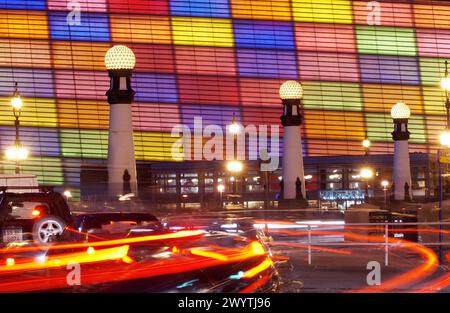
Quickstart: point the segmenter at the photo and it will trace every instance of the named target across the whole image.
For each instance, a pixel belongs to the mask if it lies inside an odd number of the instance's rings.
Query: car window
[[[8,203],[9,211],[9,217],[13,219],[32,219],[49,213],[49,206],[45,203],[39,202],[17,201],[11,201]]]

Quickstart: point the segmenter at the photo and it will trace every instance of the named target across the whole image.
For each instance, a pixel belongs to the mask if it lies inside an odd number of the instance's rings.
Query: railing
[[[415,223],[411,222],[401,222],[397,223],[393,222],[379,223],[335,223],[335,224],[328,222],[326,226],[321,227],[317,227],[317,224],[310,224],[301,222],[303,223],[297,228],[307,229],[307,242],[308,264],[312,265],[312,247],[317,246],[384,246],[384,260],[385,266],[389,266],[389,247],[399,243],[389,243],[389,231],[396,231],[401,233],[403,229],[398,229],[398,227],[407,228],[404,226],[448,226],[450,229],[450,222],[426,222],[428,223],[419,222]],[[383,229],[384,242],[317,242],[313,243],[312,238],[315,230],[324,230],[324,228],[335,228],[338,226],[344,229],[344,238],[345,236],[345,227],[357,227],[361,226],[372,227],[380,226],[380,230]],[[450,246],[450,242],[444,242],[443,238],[441,237],[444,230],[438,229],[435,234],[441,238],[442,242],[422,242],[414,243],[424,246],[439,247],[439,253],[441,263],[442,261],[442,246]],[[364,231],[364,229],[357,229],[352,232]],[[389,226],[395,226],[395,229],[391,228]],[[270,228],[268,228],[269,232],[268,235],[270,235]],[[405,242],[408,240],[400,239]],[[418,229],[416,233],[420,233]],[[448,234],[450,238],[450,230]]]

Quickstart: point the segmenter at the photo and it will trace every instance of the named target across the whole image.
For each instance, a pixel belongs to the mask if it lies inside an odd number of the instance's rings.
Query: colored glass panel
[[[232,12],[234,18],[250,19],[263,19],[286,20],[291,20],[291,15],[290,0],[230,0],[231,4]]]
[[[125,15],[111,14],[110,17],[112,40],[117,42],[144,43],[169,44],[171,43],[170,25],[169,18],[162,16],[140,15]]]
[[[132,83],[132,87],[136,92],[135,97],[135,101],[142,102],[177,102],[178,98],[176,82],[176,79],[174,75],[166,74],[140,73],[134,73]]]
[[[189,45],[212,46],[233,47],[233,33],[231,20],[224,19],[206,18],[172,17],[172,24],[173,40],[176,45]]]
[[[0,66],[5,67],[49,68],[51,67],[49,42],[41,40],[11,39],[0,39]]]
[[[363,25],[395,26],[398,27],[414,27],[414,20],[411,3],[397,3],[394,1],[383,2],[379,1],[353,1],[353,10],[356,24]]]
[[[176,46],[175,48],[177,72],[181,74],[194,74],[215,75],[236,76],[236,66],[234,50],[230,48],[191,46]],[[222,65],[226,63],[226,67]]]
[[[415,30],[411,28],[368,26],[356,26],[356,34],[358,49],[359,53],[371,54],[394,55],[415,56],[417,53],[415,38]]]
[[[233,26],[234,26],[235,46],[241,48],[257,48],[280,49],[293,49],[295,48],[293,27],[291,23],[277,21],[235,20]]]
[[[419,62],[420,64],[421,84],[429,86],[440,86],[440,80],[444,77],[445,73],[445,59],[431,58],[420,58]]]
[[[171,0],[170,2],[172,15],[190,16],[203,17],[211,17],[226,18],[230,16],[230,13],[228,0]]]
[[[47,0],[48,10],[65,11],[70,11],[79,9],[81,13],[82,12],[107,12],[107,0],[75,0],[77,1],[71,0]],[[45,4],[44,7],[45,10]],[[125,0],[120,0],[123,1]]]
[[[28,149],[31,156],[52,156],[56,157],[60,155],[59,141],[58,130],[55,128],[33,127],[28,127],[20,126],[19,133],[21,143]],[[15,141],[15,128],[12,126],[0,126],[0,144],[5,147],[10,147],[14,145]]]
[[[78,99],[85,100],[89,99],[103,101],[105,100],[105,93],[109,88],[109,78],[106,72],[102,71],[82,71],[76,70],[72,71],[66,70],[57,70],[54,75],[56,84],[56,93],[58,98],[71,99]]]
[[[172,137],[170,133],[150,132],[134,132],[135,156],[137,160],[158,161],[181,161],[183,158],[183,154],[178,151],[176,153],[172,153],[172,148],[175,142],[180,137]]]
[[[292,4],[293,16],[295,21],[308,22],[337,23],[345,23],[350,24],[353,20],[352,8],[351,1],[347,0],[313,0],[315,1],[307,0],[292,0]]]
[[[304,90],[303,105],[305,109],[335,110],[356,111],[362,111],[363,107],[362,100],[362,96],[360,91],[360,87],[358,84],[323,82],[303,82],[302,86]],[[330,114],[334,114],[336,112],[330,112]]]
[[[180,97],[180,101],[184,103],[220,104],[228,105],[229,104],[239,104],[238,87],[238,82],[236,78],[232,77],[202,76],[179,75],[178,80]]]
[[[55,40],[69,40],[92,41],[108,41],[110,40],[108,16],[106,14],[96,13],[82,13],[82,22],[76,23],[68,23],[67,19],[68,17],[67,12],[50,11],[48,14],[51,38]]]
[[[58,99],[57,103],[58,111],[58,117],[59,127],[68,128],[98,129],[108,129],[109,125],[109,104],[105,101],[84,100],[64,99]]]
[[[242,49],[238,49],[237,53],[238,67],[240,76],[247,77],[285,78],[294,79],[298,77],[295,51],[273,50]]]
[[[437,57],[450,57],[450,30],[436,29],[417,29],[416,31],[418,50],[420,56]]]
[[[245,78],[241,78],[239,82],[240,91],[241,99],[242,104],[246,106],[267,107],[273,107],[279,109],[277,110],[281,109],[281,101],[278,93],[280,86],[283,82],[283,80],[275,79],[267,79]],[[274,114],[279,116],[279,112]]]
[[[113,13],[125,13],[144,14],[161,15],[165,15],[169,14],[169,0],[108,0],[108,5],[109,11]]]
[[[106,159],[108,151],[108,132],[104,130],[69,129],[60,129],[60,137],[62,153],[63,157],[88,158],[93,158]]]
[[[365,134],[363,113],[353,112],[332,111],[334,112],[319,110],[304,110],[306,136],[309,138],[346,139],[354,140],[357,139],[364,139]]]
[[[54,99],[38,98],[23,98],[23,105],[20,116],[20,124],[23,126],[57,127],[57,111]],[[0,125],[14,125],[14,116],[10,105],[0,105]],[[10,97],[0,97],[0,102],[9,104],[10,100]]]
[[[51,70],[47,69],[12,68],[0,68],[0,96],[11,96],[14,90],[14,85],[17,81],[20,94],[25,97],[33,97],[52,98],[55,96],[53,82],[53,78]]]
[[[437,28],[450,29],[450,6],[446,5],[441,5],[437,4],[438,2],[424,4],[414,3],[413,6],[414,14],[414,18],[415,24],[417,28]]]
[[[104,63],[104,57],[107,50],[109,49],[110,45],[106,43],[76,42],[62,41],[54,41],[52,45],[53,63],[55,68],[95,70],[101,70],[106,71]]]
[[[418,86],[396,85],[363,84],[362,88],[363,92],[364,106],[365,111],[372,112],[379,112],[390,113],[391,108],[398,102],[405,102],[410,108],[412,114],[423,114],[424,110],[422,102],[422,97],[421,88]]]
[[[47,17],[45,13],[40,11],[4,10],[0,10],[0,37],[5,38],[19,38],[42,39],[48,39],[48,30]]]
[[[21,162],[21,171],[25,173],[37,176],[39,184],[45,186],[60,186],[64,184],[64,178],[61,160],[60,158],[48,157],[31,156],[26,160]],[[3,165],[3,172],[6,174],[13,174],[15,169],[15,164],[12,162],[5,162]]]
[[[295,30],[297,49],[303,51],[337,52],[348,53],[357,53],[356,48],[354,27],[352,25],[334,24],[308,23],[295,23]]]
[[[369,140],[374,141],[392,141],[393,121],[390,114],[374,113],[366,113],[365,115],[367,132],[367,136]],[[408,128],[411,133],[409,141],[412,143],[425,143],[427,139],[426,135],[425,126],[425,121],[423,116],[419,115],[412,115],[410,119],[409,118]]]
[[[140,131],[161,131],[170,133],[172,129],[175,125],[180,124],[180,117],[179,108],[177,105],[158,103],[135,103],[132,108],[133,110],[133,128]]]
[[[353,54],[324,53],[304,52],[298,52],[298,61],[300,76],[301,80],[339,81],[348,82],[357,82],[360,80],[359,73],[359,65],[357,56]]]
[[[418,63],[416,58],[408,57],[385,56],[379,55],[360,55],[360,72],[362,83],[401,84],[420,85],[420,81]]]

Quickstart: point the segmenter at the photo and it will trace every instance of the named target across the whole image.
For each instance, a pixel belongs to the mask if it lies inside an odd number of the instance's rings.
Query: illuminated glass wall
[[[139,161],[171,161],[170,147],[175,139],[170,136],[171,127],[180,123],[191,125],[195,116],[202,116],[205,123],[224,125],[230,122],[233,112],[243,124],[278,124],[281,111],[278,89],[281,82],[288,79],[300,79],[304,88],[304,152],[308,156],[363,154],[361,140],[367,137],[373,141],[372,153],[392,153],[390,108],[398,101],[405,101],[412,109],[410,146],[412,151],[430,153],[438,147],[438,132],[444,128],[444,95],[438,84],[444,70],[444,60],[450,57],[450,1],[378,1],[380,9],[368,6],[369,1],[331,0],[69,0],[0,0],[0,147],[2,151],[13,143],[14,135],[13,119],[9,102],[15,80],[24,99],[21,134],[23,144],[30,148],[32,157],[23,164],[24,171],[36,173],[44,184],[78,186],[82,163],[104,163],[107,153],[108,121],[108,106],[105,95],[109,82],[102,58],[112,44],[124,44],[133,49],[138,59],[133,79],[136,95],[133,110],[136,156]],[[13,165],[3,160],[0,172],[9,173],[13,171]],[[67,9],[79,3],[81,10],[78,24],[75,12]]]

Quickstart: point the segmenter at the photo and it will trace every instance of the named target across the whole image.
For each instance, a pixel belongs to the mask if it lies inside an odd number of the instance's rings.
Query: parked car
[[[34,192],[13,192],[9,189],[4,187],[0,192],[0,245],[6,245],[12,243],[32,242],[39,245],[45,245],[50,243],[63,234],[65,227],[72,224],[72,217],[68,206],[65,200],[61,194],[50,190],[37,190]]]

